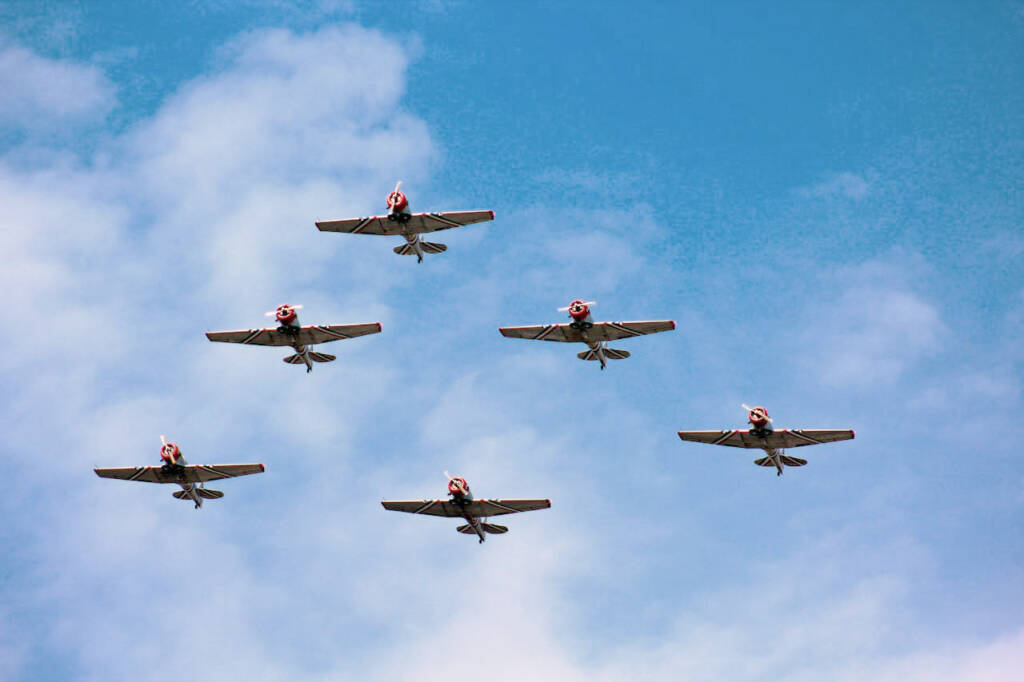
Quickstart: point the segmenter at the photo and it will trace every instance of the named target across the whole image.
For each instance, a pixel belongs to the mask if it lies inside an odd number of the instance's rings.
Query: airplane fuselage
[[[178,479],[177,483],[186,493],[189,499],[193,500],[196,510],[202,506],[202,500],[197,491],[197,486],[191,482],[186,480],[184,476],[185,472],[184,465],[187,463],[182,456],[171,462],[167,462],[161,466],[162,471],[165,475],[176,476]]]
[[[605,353],[607,346],[606,342],[589,338],[589,330],[593,328],[594,323],[589,311],[583,316],[577,316],[570,313],[570,317],[574,320],[570,324],[571,327],[579,331],[583,341],[596,355],[599,361],[602,370],[606,368],[607,360]]]
[[[452,493],[452,503],[457,505],[463,511],[462,516],[473,530],[479,536],[479,543],[485,542],[485,532],[478,518],[471,515],[468,511],[469,506],[473,499],[471,494]]]

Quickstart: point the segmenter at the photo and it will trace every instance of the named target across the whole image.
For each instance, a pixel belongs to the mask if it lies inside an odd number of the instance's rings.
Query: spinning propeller
[[[766,423],[771,424],[772,420],[768,415],[764,407],[751,407],[745,404],[740,405],[748,412],[751,423]]]
[[[281,312],[285,313],[284,317],[287,317],[289,312],[298,310],[303,308],[303,305],[299,304],[297,305],[283,304],[274,310],[266,312],[265,316],[269,317],[276,316]]]
[[[448,488],[450,493],[455,494],[457,491],[463,495],[467,495],[469,491],[464,478],[452,476],[448,471],[443,472],[448,479]]]
[[[560,312],[568,311],[573,308],[573,305],[577,303],[575,301],[568,306],[556,309]],[[589,307],[596,305],[596,301],[583,302],[579,302],[584,306]]]

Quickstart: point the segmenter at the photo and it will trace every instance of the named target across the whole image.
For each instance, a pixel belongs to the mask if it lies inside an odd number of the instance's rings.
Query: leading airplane
[[[456,528],[459,533],[478,535],[480,544],[485,541],[485,534],[502,534],[508,531],[507,527],[487,522],[487,517],[550,508],[550,499],[493,500],[485,499],[474,500],[465,478],[453,477],[446,470],[445,474],[448,478],[448,494],[451,499],[447,500],[381,501],[385,509],[410,513],[447,517],[462,517],[467,523]]]
[[[494,212],[489,210],[430,213],[411,213],[406,195],[400,191],[401,181],[387,197],[388,215],[328,221],[316,221],[316,226],[321,231],[338,232],[354,234],[387,235],[403,236],[407,243],[393,248],[394,252],[400,255],[416,255],[419,263],[423,261],[424,254],[439,254],[447,250],[446,244],[422,241],[421,234],[494,220]]]
[[[508,327],[499,328],[500,333],[505,337],[562,342],[583,342],[589,346],[589,350],[576,354],[579,359],[589,361],[599,361],[601,370],[605,369],[607,359],[617,360],[630,357],[630,352],[623,350],[609,348],[606,342],[614,340],[674,330],[676,324],[671,320],[616,322],[594,322],[590,313],[590,307],[596,303],[576,299],[564,308],[559,308],[559,312],[568,311],[572,323]]]
[[[778,476],[782,476],[784,466],[797,467],[807,465],[806,460],[785,454],[784,448],[799,447],[852,439],[856,436],[854,430],[788,429],[774,430],[771,419],[763,406],[752,407],[745,405],[741,406],[748,411],[748,422],[752,427],[748,430],[700,431],[678,431],[681,440],[750,449],[760,448],[766,453],[765,457],[754,460],[755,465],[766,467],[776,467]]]
[[[200,465],[188,464],[175,443],[169,442],[161,435],[161,446],[160,456],[163,461],[162,466],[152,466],[113,468],[95,468],[94,471],[99,477],[133,481],[180,485],[182,489],[172,493],[175,498],[183,500],[193,500],[196,510],[201,507],[204,499],[219,499],[225,494],[221,491],[204,488],[204,482],[265,472],[263,463]]]
[[[344,325],[319,325],[299,326],[297,312],[301,305],[282,304],[274,311],[267,312],[266,316],[275,316],[279,326],[275,328],[269,328],[215,332],[206,332],[209,341],[269,346],[290,346],[295,350],[295,354],[282,358],[284,362],[292,365],[305,364],[307,373],[312,372],[313,362],[322,363],[334,361],[336,356],[311,350],[312,344],[323,343],[365,335],[380,333],[382,329],[380,322]]]

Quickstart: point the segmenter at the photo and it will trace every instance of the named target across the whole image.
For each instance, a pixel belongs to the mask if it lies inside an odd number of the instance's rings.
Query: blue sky
[[[669,4],[522,3],[482,9],[471,3],[193,3],[188,6],[9,2],[0,9],[0,276],[11,313],[2,351],[5,494],[0,502],[0,680],[165,679],[185,666],[222,679],[449,679],[454,674],[514,680],[1013,680],[1024,663],[1023,470],[1016,434],[1022,409],[1024,105],[1024,4],[964,3],[721,3],[713,9]],[[418,265],[391,253],[391,240],[318,233],[312,221],[383,212],[385,195],[400,178],[415,210],[495,209],[496,221],[444,234],[449,251]],[[580,349],[502,339],[496,326],[553,322],[572,297],[596,300],[599,319],[675,318],[677,331],[621,343],[634,356],[602,372],[572,356]],[[331,345],[339,360],[306,376],[274,350],[212,346],[201,332],[255,326],[284,301],[303,304],[304,323],[383,322],[383,334]],[[811,463],[780,478],[751,464],[756,454],[680,443],[676,430],[743,427],[742,402],[767,405],[778,426],[857,429],[856,441],[800,451]],[[444,521],[384,513],[378,500],[442,495],[445,469],[466,476],[478,496],[552,498],[553,509],[509,519],[510,533],[480,547]],[[227,496],[196,513],[162,488],[97,480],[91,467],[156,463],[163,432],[194,462],[265,461],[267,474],[221,485]]]

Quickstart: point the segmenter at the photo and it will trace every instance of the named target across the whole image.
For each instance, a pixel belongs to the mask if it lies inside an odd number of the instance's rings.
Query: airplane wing
[[[522,500],[493,500],[481,499],[470,502],[465,509],[450,501],[442,500],[390,501],[381,501],[384,508],[390,510],[418,514],[448,517],[462,517],[467,512],[474,517],[486,517],[542,509],[550,507],[550,500],[544,499]]]
[[[754,436],[747,430],[707,431],[681,431],[677,434],[682,440],[743,448],[790,448],[853,439],[855,435],[853,430],[786,429],[781,429],[768,434],[763,437]]]
[[[195,465],[185,465],[180,472],[168,472],[161,466],[130,467],[118,468],[94,468],[95,472],[99,477],[135,481],[158,483],[169,483],[190,482],[195,483],[229,478],[265,472],[264,464],[259,463],[253,464]]]
[[[396,235],[407,233],[419,234],[443,230],[493,220],[494,212],[489,211],[470,211],[412,214],[407,222],[392,221],[385,216],[378,216],[330,221],[319,221],[315,223],[318,229],[322,231],[341,232],[355,234]]]
[[[586,330],[586,339],[582,330],[573,327],[571,323],[498,328],[502,335],[513,338],[566,342],[609,341],[676,329],[674,321],[663,320],[661,321],[599,322]]]
[[[380,332],[382,328],[380,323],[368,323],[364,324],[338,325],[319,325],[303,326],[294,334],[282,333],[276,328],[270,328],[216,332],[207,332],[206,335],[210,341],[269,346],[290,346],[294,344],[309,345],[322,343]]]
[[[375,235],[400,234],[400,226],[397,222],[389,221],[386,216],[373,216],[360,218],[329,221],[319,221],[315,223],[319,231],[339,232],[357,234],[371,234]]]
[[[382,501],[382,504],[385,509],[416,514],[422,514],[446,517],[463,517],[462,509],[449,501],[443,500],[412,500],[410,501]]]
[[[673,330],[676,328],[673,320],[659,320],[657,321],[600,322],[594,324],[587,334],[590,339],[595,340],[609,341]]]
[[[572,327],[568,322],[564,324],[538,325],[527,326],[507,327],[498,328],[500,332],[504,337],[563,342],[583,342],[581,332],[577,329]]]
[[[487,517],[543,509],[550,508],[551,504],[550,500],[546,499],[493,500],[489,499],[479,499],[470,503],[469,508],[470,514],[475,517]]]

